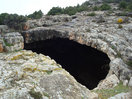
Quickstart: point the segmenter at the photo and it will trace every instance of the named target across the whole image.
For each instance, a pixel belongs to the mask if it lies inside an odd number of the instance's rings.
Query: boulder
[[[132,97],[130,93],[122,93],[118,94],[112,97],[108,98],[109,99],[132,99]]]
[[[110,76],[106,78],[106,79],[102,81],[98,84],[97,88],[95,88],[95,90],[98,89],[109,89],[115,87],[117,84],[118,86],[119,80],[115,74],[114,74]]]
[[[0,53],[0,99],[98,99],[98,95],[97,94],[92,92],[84,86],[80,84],[66,71],[60,66],[62,65],[57,64],[54,60],[47,56],[40,54],[33,53],[32,51],[21,50],[21,51],[10,53],[7,55],[3,53]]]
[[[8,52],[20,50],[24,48],[24,40],[20,33],[16,32],[11,32],[13,33],[6,33],[3,38],[4,45],[2,46],[4,46],[4,50]]]
[[[129,82],[128,86],[132,87],[132,76],[129,81]]]
[[[7,25],[0,25],[0,35],[1,33],[5,33],[9,32],[9,29]]]
[[[97,19],[97,23],[100,23],[105,22],[105,21],[104,17],[100,15]]]
[[[119,58],[118,58],[114,59],[114,60],[110,62],[110,71],[117,75],[117,76],[123,83],[125,80],[129,80],[132,75],[132,71],[126,67],[128,66]]]

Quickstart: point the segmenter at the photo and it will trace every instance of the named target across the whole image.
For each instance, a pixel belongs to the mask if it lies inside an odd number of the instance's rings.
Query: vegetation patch
[[[120,23],[118,26],[119,29],[122,29],[123,27]]]
[[[49,98],[50,99],[50,95],[49,97],[48,93],[43,92],[43,95]]]
[[[97,14],[93,12],[91,13],[89,13],[88,16],[95,16]]]
[[[7,41],[3,40],[6,46],[13,46],[13,44],[9,44]]]
[[[111,6],[106,3],[104,3],[104,4],[100,6],[100,10],[104,11],[105,10],[110,10],[111,8]]]
[[[32,97],[35,99],[42,99],[42,94],[39,92],[37,92],[33,89],[32,88],[29,92],[29,93],[31,96]]]
[[[20,55],[17,55],[11,58],[11,60],[17,60],[21,58],[22,56],[22,54],[18,54]]]
[[[132,68],[132,61],[127,61],[126,64]]]
[[[91,32],[91,30],[90,29],[86,29],[86,32]]]
[[[112,89],[104,89],[96,90],[92,90],[92,91],[97,93],[98,94],[100,99],[108,99],[108,98],[123,92],[125,92],[125,93],[130,91],[130,88],[127,86],[125,86],[121,83],[120,82],[117,86]]]
[[[78,12],[84,11],[88,11],[89,10],[88,5],[90,5],[89,1],[87,1],[85,2],[80,5],[79,4],[76,6],[72,6],[74,7],[70,6],[65,8],[58,7],[54,7],[49,11],[47,15],[55,15],[64,14],[73,15],[77,13]]]

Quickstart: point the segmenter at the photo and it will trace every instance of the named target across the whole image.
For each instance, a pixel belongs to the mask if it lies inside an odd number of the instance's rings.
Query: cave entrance
[[[107,76],[109,70],[109,66],[110,60],[106,54],[91,47],[77,43],[77,42],[68,39],[60,38],[55,38],[51,39],[42,41],[38,41],[33,43],[25,44],[25,49],[34,51],[35,52],[50,56],[53,59],[58,63],[62,65],[62,67],[68,71],[71,75],[75,77],[76,80],[80,83],[84,85],[89,89],[93,89],[93,88],[97,87],[98,83]]]

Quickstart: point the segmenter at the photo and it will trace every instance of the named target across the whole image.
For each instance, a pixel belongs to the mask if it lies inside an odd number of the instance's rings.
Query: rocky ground
[[[49,57],[41,54],[37,55],[39,54],[33,53],[32,51],[20,50],[22,51],[7,53],[0,53],[0,78],[0,99],[82,99],[80,98],[87,99],[97,99],[98,95],[94,93],[92,93],[85,87],[81,85],[66,71],[58,64],[53,60]]]
[[[121,80],[124,85],[131,87],[132,85],[132,68],[131,70],[132,64],[132,17],[122,16],[116,16],[116,12],[97,11],[99,12],[93,12],[97,15],[93,16],[89,16],[91,12],[82,12],[72,16],[65,15],[47,16],[43,16],[43,18],[36,20],[28,20],[27,24],[30,30],[24,31],[20,34],[18,33],[12,33],[2,34],[0,37],[0,52],[4,52],[0,54],[0,99],[60,99],[100,99],[98,94],[92,92],[85,87],[80,84],[66,71],[58,64],[53,60],[49,57],[41,54],[37,54],[31,51],[22,50],[24,46],[23,43],[23,37],[24,37],[25,43],[29,43],[35,41],[49,39],[53,37],[53,36],[57,37],[68,38],[71,40],[75,40],[81,44],[85,44],[92,47],[104,52],[108,55],[111,61],[110,64],[110,70],[108,75],[105,80],[101,81],[98,86],[95,90],[102,89],[109,89],[114,87],[118,85]],[[128,91],[123,93],[120,93],[112,97],[109,97],[109,99],[131,99],[131,95]],[[118,22],[119,17],[124,21]]]

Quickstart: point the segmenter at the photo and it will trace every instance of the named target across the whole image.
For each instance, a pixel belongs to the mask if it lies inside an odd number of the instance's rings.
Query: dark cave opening
[[[93,48],[89,46],[83,45],[71,40],[62,38],[55,38],[51,39],[42,41],[38,41],[33,43],[26,44],[25,42],[25,49],[34,51],[35,52],[50,56],[53,59],[58,63],[62,65],[62,67],[68,71],[78,82],[86,86],[90,90],[96,87],[97,87],[98,83],[107,76],[109,69],[109,64],[110,60],[106,54]]]

